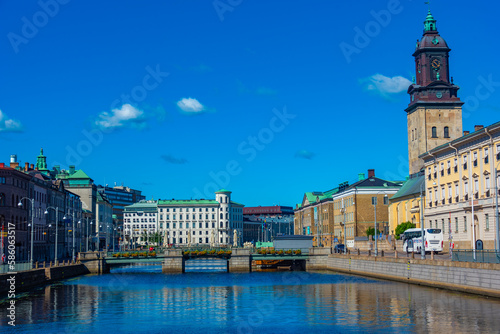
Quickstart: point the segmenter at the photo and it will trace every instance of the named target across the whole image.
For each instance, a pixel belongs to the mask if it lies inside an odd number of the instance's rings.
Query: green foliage
[[[374,236],[375,234],[375,229],[373,227],[369,227],[366,231],[366,235],[369,237],[370,236]],[[377,229],[377,235],[380,235],[381,233],[381,231]]]
[[[415,226],[417,225],[412,223],[408,221],[406,222],[404,222],[398,225],[395,230],[395,237],[398,241],[400,239],[400,235],[404,233],[407,229],[413,228],[417,227]]]

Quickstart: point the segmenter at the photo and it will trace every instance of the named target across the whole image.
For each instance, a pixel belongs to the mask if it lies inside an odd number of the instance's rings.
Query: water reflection
[[[113,274],[98,276],[87,276],[67,281],[62,284],[48,287],[19,299],[16,305],[17,327],[7,329],[13,332],[73,333],[84,332],[106,333],[115,332],[131,333],[144,332],[152,333],[167,332],[245,333],[340,332],[457,332],[496,332],[500,326],[500,302],[496,300],[403,284],[328,273],[313,273],[295,272],[236,274],[197,274],[163,275],[158,267],[137,268],[116,270]],[[0,313],[2,327],[7,326],[6,307],[2,307]]]

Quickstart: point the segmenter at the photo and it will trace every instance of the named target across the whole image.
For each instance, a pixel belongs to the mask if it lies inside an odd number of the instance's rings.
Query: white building
[[[124,227],[124,244],[128,247],[136,247],[140,245],[146,245],[146,239],[150,239],[148,244],[153,244],[157,245],[159,242],[159,236],[155,234],[158,232],[158,212],[157,201],[151,200],[150,201],[142,200],[137,203],[125,207],[123,215]]]
[[[158,200],[159,228],[164,238],[164,242],[174,246],[205,245],[221,246],[226,245],[233,245],[235,234],[237,238],[238,245],[242,245],[243,221],[243,209],[244,205],[231,201],[231,192],[227,190],[223,189],[216,192],[216,196],[215,200],[207,200],[203,199],[199,200]]]

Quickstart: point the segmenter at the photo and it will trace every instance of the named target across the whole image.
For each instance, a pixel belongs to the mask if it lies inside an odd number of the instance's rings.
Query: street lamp
[[[388,197],[385,191],[378,191],[375,197],[372,197],[372,203],[374,207],[374,222],[375,228],[374,232],[375,240],[375,256],[378,256],[378,246],[377,223],[377,212],[376,214],[377,198],[378,194],[383,193],[384,193],[384,199]]]
[[[72,216],[73,216],[72,223],[72,240],[72,256],[71,261],[74,261],[75,257],[75,223],[74,210]],[[62,218],[65,220],[67,219],[66,215]]]
[[[22,197],[19,202],[18,205],[19,207],[23,207],[22,200],[25,199],[31,202],[31,250],[30,259],[31,267],[33,267],[33,251],[34,231],[34,199],[31,199],[26,197]]]
[[[425,176],[424,174],[424,179],[420,187],[420,200],[421,212],[420,216],[421,234],[421,259],[423,260],[426,258],[425,253],[424,234],[424,211],[423,192],[423,188],[425,185]]]
[[[54,259],[56,266],[58,262],[58,228],[59,224],[58,217],[59,208],[57,207],[48,206],[45,211],[44,213],[45,215],[49,214],[49,209],[54,209],[56,213],[56,225],[55,244],[55,255]]]

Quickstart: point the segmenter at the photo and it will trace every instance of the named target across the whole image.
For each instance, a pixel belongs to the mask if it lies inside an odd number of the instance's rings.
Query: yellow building
[[[424,220],[425,228],[441,228],[445,233],[445,238],[454,244],[454,248],[467,249],[473,249],[477,240],[481,240],[484,245],[484,249],[494,249],[497,228],[495,211],[496,201],[498,195],[495,191],[495,172],[500,162],[500,121],[485,128],[481,126],[475,126],[475,132],[463,136],[446,144],[435,148],[421,155],[425,165],[426,192]]]
[[[367,237],[366,231],[370,228],[375,228],[375,222],[377,222],[377,228],[383,235],[387,235],[389,231],[388,220],[389,222],[389,214],[388,210],[389,200],[400,189],[402,182],[396,181],[389,181],[381,179],[375,176],[375,169],[369,169],[367,179],[363,173],[358,175],[358,181],[350,185],[345,182],[339,186],[339,191],[332,195],[333,201],[334,225],[334,235],[339,243],[344,243],[349,248],[356,248],[356,238],[363,237]]]
[[[389,228],[390,234],[395,234],[396,227],[402,223],[406,222],[410,222],[416,225],[416,227],[420,227],[420,221],[421,209],[420,202],[421,196],[425,202],[425,180],[424,173],[420,172],[410,176],[404,183],[399,191],[390,199],[389,212]]]

